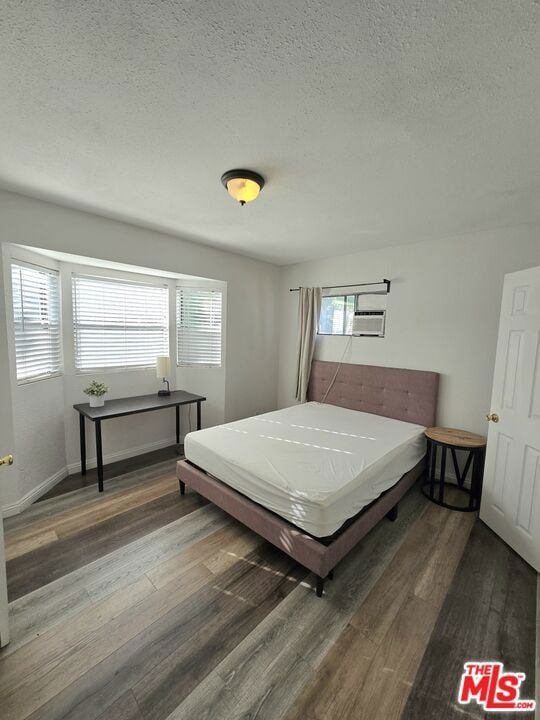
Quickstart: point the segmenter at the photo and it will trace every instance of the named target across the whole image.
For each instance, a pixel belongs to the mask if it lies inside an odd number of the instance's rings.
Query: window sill
[[[325,337],[351,337],[353,333],[325,333],[317,332],[317,335]]]
[[[178,364],[177,362],[176,368],[193,368],[214,369],[219,370],[223,368],[223,365],[210,364],[200,363],[186,363]]]
[[[53,373],[30,378],[17,379],[17,386],[22,386],[27,385],[46,380],[58,378],[63,377],[64,373],[62,372]]]
[[[95,374],[101,374],[105,375],[118,373],[151,371],[155,372],[157,366],[153,365],[148,366],[124,367],[99,368],[81,369],[75,369],[75,375],[85,376]]]

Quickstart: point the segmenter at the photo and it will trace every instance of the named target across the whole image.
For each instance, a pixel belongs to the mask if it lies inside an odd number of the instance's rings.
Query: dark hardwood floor
[[[104,470],[104,480],[106,481],[124,474],[128,473],[171,459],[183,457],[183,444],[170,446],[105,465]],[[80,472],[71,474],[56,485],[40,498],[37,502],[43,501],[71,491],[90,486],[97,486],[97,470],[93,468],[88,470],[84,477]]]
[[[338,567],[321,600],[314,595],[314,576],[189,490],[183,499],[178,493],[173,450],[169,458],[163,450],[144,466],[139,458],[111,469],[105,492],[99,495],[90,477],[71,479],[24,513],[5,522],[12,643],[0,652],[0,715],[3,720],[326,720],[438,720],[485,717],[475,706],[459,707],[456,700],[462,665],[468,659],[502,659],[509,667],[529,674],[523,694],[534,698],[536,573],[473,515],[449,511],[428,502],[415,486],[402,501],[397,522],[382,521]]]
[[[463,709],[453,707],[451,702],[441,703],[441,698],[451,698],[455,688],[454,679],[462,673],[464,660],[500,660],[511,670],[525,669],[527,677],[522,687],[522,698],[535,698],[534,670],[535,666],[536,603],[536,573],[489,529],[478,521],[473,528],[466,550],[449,590],[423,658],[403,716],[412,720],[436,717],[444,707],[443,717],[453,720],[463,717]],[[468,706],[469,716],[484,718],[483,713]],[[515,713],[505,714],[515,717]]]

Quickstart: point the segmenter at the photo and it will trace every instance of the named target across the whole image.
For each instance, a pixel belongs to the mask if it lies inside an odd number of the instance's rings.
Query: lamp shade
[[[228,171],[222,175],[221,182],[233,198],[243,205],[256,199],[264,186],[265,182],[263,177],[255,171],[238,169]]]
[[[169,356],[156,356],[156,376],[159,378],[164,378],[169,376],[170,372],[170,360]]]

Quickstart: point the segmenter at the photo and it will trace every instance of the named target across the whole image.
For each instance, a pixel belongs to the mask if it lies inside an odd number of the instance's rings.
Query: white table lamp
[[[156,356],[156,375],[158,378],[162,378],[164,387],[158,391],[158,396],[166,396],[170,395],[170,391],[169,382],[166,378],[170,375],[170,358],[167,356]]]

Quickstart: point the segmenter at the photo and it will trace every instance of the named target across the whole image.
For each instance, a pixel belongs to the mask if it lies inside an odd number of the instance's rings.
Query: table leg
[[[197,401],[197,430],[201,430],[201,401]]]
[[[473,510],[477,509],[476,505],[477,483],[477,466],[478,462],[477,460],[478,454],[474,453],[471,477],[471,481],[469,499],[469,509]],[[473,452],[471,451],[470,455],[473,455]]]
[[[469,504],[469,509],[479,510],[481,499],[483,474],[484,460],[484,451],[481,449],[475,451],[472,463],[472,471]]]
[[[467,477],[471,463],[473,459],[473,453],[469,451],[469,455],[465,464],[465,466],[463,472],[461,476],[460,486],[463,486]],[[472,484],[472,479],[471,482]]]
[[[461,476],[455,448],[451,447],[450,450],[453,463],[454,471],[456,478],[457,484],[461,487],[463,483],[462,476]]]
[[[97,461],[98,487],[99,492],[103,492],[104,488],[103,483],[103,464],[102,443],[101,424],[101,420],[96,420],[95,423],[96,447]]]
[[[444,498],[444,489],[446,465],[446,456],[447,450],[446,446],[443,446],[441,456],[440,476],[439,487],[439,502],[443,502]]]
[[[430,482],[430,498],[433,499],[434,497],[435,477],[437,456],[437,447],[430,439],[429,443],[430,447]]]
[[[179,405],[175,405],[176,417],[176,445],[179,445],[180,441],[180,409]]]
[[[85,416],[80,412],[80,447],[81,469],[81,474],[86,476],[86,448],[85,425]]]

